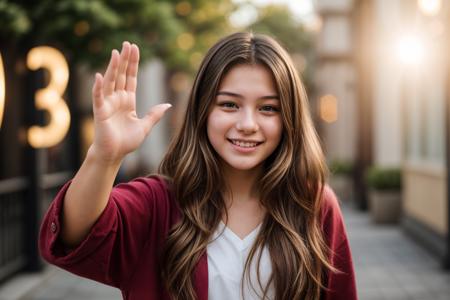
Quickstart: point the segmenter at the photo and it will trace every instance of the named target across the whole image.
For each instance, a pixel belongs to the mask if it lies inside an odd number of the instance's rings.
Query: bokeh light
[[[402,63],[408,65],[416,65],[420,64],[423,60],[424,56],[424,44],[422,39],[418,35],[412,34],[408,34],[400,37],[396,45],[396,51],[397,56]]]
[[[321,97],[320,96],[319,103],[319,110],[320,116],[322,120],[328,123],[332,123],[336,121],[337,121],[338,117],[337,100],[337,99],[334,95],[328,94]]]
[[[431,16],[437,15],[439,12],[441,8],[442,4],[441,0],[418,0],[418,6],[421,11],[426,15]]]

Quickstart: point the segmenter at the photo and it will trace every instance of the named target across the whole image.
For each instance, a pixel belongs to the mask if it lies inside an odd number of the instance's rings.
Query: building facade
[[[449,150],[446,145],[449,130],[449,33],[450,5],[449,1],[405,0],[398,1],[380,0],[347,0],[331,1],[319,0],[316,6],[322,19],[323,26],[318,39],[318,57],[320,61],[318,73],[319,103],[324,96],[330,108],[325,105],[322,110],[335,112],[332,118],[321,118],[321,128],[329,159],[350,160],[354,165],[354,175],[356,198],[365,200],[367,190],[364,180],[364,174],[369,166],[400,167],[402,171],[402,225],[406,232],[430,250],[448,266],[449,244],[449,213],[448,178]],[[340,68],[348,71],[336,72]]]

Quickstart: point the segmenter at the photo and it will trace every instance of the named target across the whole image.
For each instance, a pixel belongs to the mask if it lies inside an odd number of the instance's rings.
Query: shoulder
[[[327,300],[330,299],[357,299],[355,278],[351,253],[343,217],[338,199],[333,190],[328,185],[324,187],[322,196],[321,223],[325,241],[329,249],[329,262],[339,271],[335,272],[329,271],[327,277],[327,290],[323,298]]]
[[[332,189],[329,185],[325,185],[324,189],[323,190],[321,202],[321,213],[323,219],[326,215],[341,214],[340,206],[339,201],[336,195]]]
[[[322,196],[321,205],[320,220],[322,229],[325,235],[328,242],[338,242],[338,245],[345,237],[345,227],[343,217],[338,199],[332,188],[327,185],[324,188]]]

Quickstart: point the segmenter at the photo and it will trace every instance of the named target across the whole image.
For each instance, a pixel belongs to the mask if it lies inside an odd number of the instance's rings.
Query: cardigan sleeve
[[[330,251],[329,255],[331,264],[337,269],[337,272],[328,271],[326,286],[327,289],[324,293],[323,299],[328,300],[352,300],[357,299],[357,295],[354,270],[352,261],[351,252],[342,215],[337,198],[332,189],[327,185],[324,190],[322,212],[322,228],[325,235],[326,242]]]
[[[167,194],[166,186],[161,179],[153,178],[140,178],[125,184],[120,184],[113,188],[107,205],[99,218],[93,226],[85,239],[75,249],[67,249],[60,240],[62,210],[64,198],[70,182],[63,186],[50,206],[41,225],[39,237],[39,249],[42,257],[50,263],[83,277],[91,279],[122,289],[127,284],[127,280],[132,277],[133,271],[141,256],[149,237],[155,230],[151,224],[156,221],[152,217],[156,215],[167,215],[167,206],[165,205]]]

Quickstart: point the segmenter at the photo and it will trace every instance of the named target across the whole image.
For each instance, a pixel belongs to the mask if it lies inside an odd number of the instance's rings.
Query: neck
[[[226,195],[225,199],[228,205],[227,206],[231,204],[231,200],[236,203],[243,202],[248,202],[253,200],[258,200],[258,194],[256,190],[256,181],[262,169],[258,168],[247,170],[240,170],[229,168],[224,168],[223,176],[226,184],[230,191],[230,195]]]

